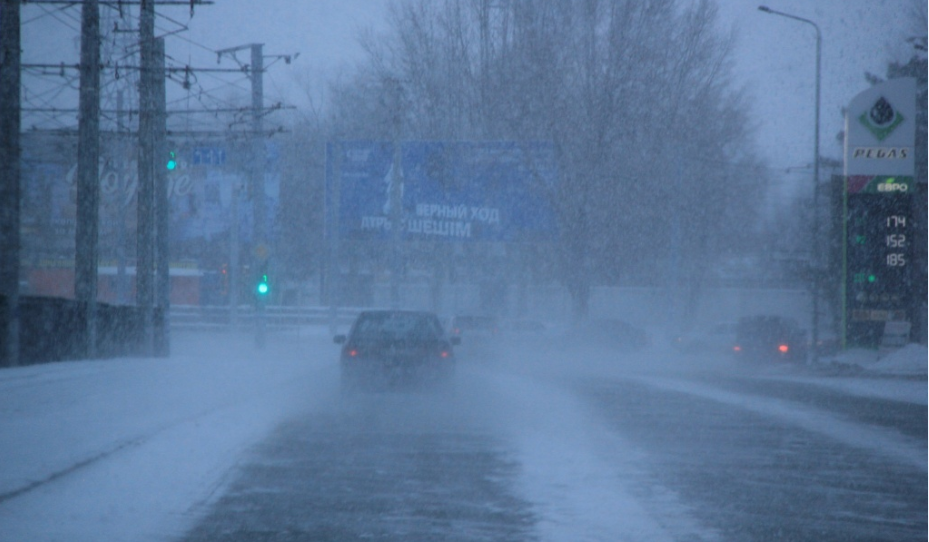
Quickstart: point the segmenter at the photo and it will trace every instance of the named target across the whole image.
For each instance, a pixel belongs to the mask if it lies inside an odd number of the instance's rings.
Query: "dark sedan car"
[[[796,361],[805,361],[808,349],[806,332],[791,318],[773,315],[760,315],[758,316],[744,317],[739,320],[736,327],[736,338],[733,350],[738,357],[761,361],[773,360]]]
[[[361,389],[388,389],[446,382],[454,375],[455,360],[453,345],[461,342],[457,337],[447,338],[438,318],[434,313],[421,311],[385,310],[363,311],[353,324],[348,335],[336,335],[333,340],[342,346],[340,361],[342,391],[349,392]]]
[[[570,332],[573,342],[592,346],[608,348],[613,350],[626,352],[637,351],[650,346],[651,341],[646,331],[625,321],[611,318],[599,318],[597,319],[590,319],[576,325]]]

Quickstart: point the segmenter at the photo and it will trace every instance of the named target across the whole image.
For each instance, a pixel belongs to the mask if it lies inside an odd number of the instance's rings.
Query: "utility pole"
[[[86,0],[82,5],[80,82],[77,175],[77,212],[75,250],[75,298],[82,303],[84,329],[82,335],[85,341],[84,355],[89,359],[97,356],[97,336],[96,315],[98,268],[99,186],[99,163],[100,55],[99,8],[98,0]]]
[[[250,63],[241,67],[249,72],[252,92],[251,115],[251,132],[248,139],[249,157],[246,169],[248,180],[248,194],[252,204],[253,220],[252,241],[253,247],[250,263],[251,285],[257,288],[258,281],[267,270],[269,251],[267,243],[266,221],[267,219],[264,183],[264,166],[265,160],[264,143],[261,137],[263,106],[263,44],[250,44],[217,51],[217,62],[224,55],[228,55],[238,62],[235,53],[245,49],[250,49]],[[232,289],[230,299],[232,324],[235,323],[237,295],[234,290],[238,285],[236,281],[238,274],[238,232],[237,187],[233,187],[233,198],[231,231],[232,245],[231,255],[232,263],[231,275]],[[266,296],[252,289],[252,293],[255,297],[255,316],[256,346],[263,347],[265,342],[265,323],[264,316]]]
[[[254,233],[256,246],[264,244],[266,240],[265,224],[266,218],[263,167],[265,159],[264,144],[261,138],[263,97],[263,44],[253,44],[250,46],[251,52],[250,75],[252,91],[252,127],[252,133],[250,138],[252,154],[250,173],[250,181],[254,218]]]
[[[344,152],[343,144],[338,142],[327,145],[326,157],[332,162],[331,196],[327,202],[330,207],[326,218],[327,240],[327,256],[325,268],[325,294],[329,307],[329,334],[333,336],[337,333],[337,324],[338,308],[340,301],[338,289],[341,272],[339,261],[340,256],[339,237],[340,220],[341,180],[342,157]]]
[[[389,173],[391,177],[388,196],[389,204],[389,218],[391,226],[391,284],[390,288],[391,296],[391,306],[395,309],[399,308],[401,303],[400,286],[403,264],[401,252],[402,247],[403,191],[402,155],[401,146],[402,116],[402,88],[400,82],[394,78],[388,81],[391,88],[394,126],[393,132],[393,163]]]
[[[140,91],[139,138],[137,217],[136,303],[142,314],[142,355],[152,355],[154,350],[153,339],[153,301],[154,233],[153,229],[155,125],[155,83],[154,0],[141,0],[139,29],[140,37]]]
[[[20,158],[21,154],[20,143],[21,114],[20,93],[21,79],[20,0],[3,0],[0,4],[0,252],[3,256],[0,260],[0,316],[0,366],[15,366],[19,364],[19,317],[20,243]]]
[[[250,139],[252,154],[249,170],[254,223],[253,228],[253,275],[256,279],[253,283],[257,285],[257,279],[267,271],[268,261],[265,196],[263,167],[265,162],[264,143],[261,137],[263,97],[263,44],[252,44],[250,71],[252,91],[252,133]],[[267,302],[266,294],[256,292],[256,309],[255,313],[256,323],[256,344],[260,349],[265,346],[266,337],[265,306]]]
[[[166,93],[164,72],[165,62],[165,44],[163,38],[156,38],[154,42],[154,54],[155,58],[153,88],[155,110],[154,115],[155,127],[154,134],[154,146],[158,158],[154,166],[154,228],[155,244],[154,248],[155,258],[154,303],[161,311],[160,325],[153,332],[154,356],[167,357],[170,352],[169,330],[170,290],[169,261],[169,232],[168,171],[166,161],[168,154],[168,144],[166,140]]]
[[[121,183],[119,187],[117,203],[118,212],[117,243],[116,251],[117,261],[116,290],[118,304],[123,305],[128,304],[128,287],[126,271],[126,235],[125,231],[126,215],[126,204],[124,180],[129,172],[129,165],[126,159],[128,153],[126,115],[124,104],[124,91],[120,89],[117,93],[117,145],[119,156],[119,167]]]
[[[819,257],[820,248],[819,241],[820,230],[818,217],[819,213],[820,146],[820,113],[821,91],[821,59],[822,35],[819,26],[813,21],[805,18],[771,9],[766,6],[759,6],[758,9],[762,12],[795,20],[812,26],[815,31],[815,93],[813,179],[814,189],[813,193],[812,226],[812,237],[810,263],[813,273],[813,277],[811,285],[812,295],[812,305],[811,326],[813,347],[811,362],[816,363],[819,358],[819,320],[822,273]]]

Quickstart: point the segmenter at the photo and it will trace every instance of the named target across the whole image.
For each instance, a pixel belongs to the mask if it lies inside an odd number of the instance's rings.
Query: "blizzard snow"
[[[180,537],[204,509],[220,495],[244,453],[286,419],[302,412],[330,408],[336,397],[336,350],[323,328],[274,337],[263,350],[256,350],[251,336],[175,334],[172,357],[165,359],[126,358],[97,361],[74,361],[0,370],[0,541],[168,540]],[[530,378],[524,367],[506,371],[467,370],[460,376],[474,394],[468,400],[485,404],[481,420],[508,437],[522,469],[517,490],[540,511],[538,528],[542,540],[608,540],[618,532],[629,540],[669,540],[683,534],[714,538],[687,515],[686,509],[668,492],[659,520],[637,500],[627,481],[635,479],[646,459],[619,436],[603,430],[591,413],[550,377],[565,369],[553,357],[548,366],[533,359],[534,368],[546,367],[544,378]],[[671,362],[659,351],[628,361],[642,382],[715,399],[788,421],[925,470],[925,451],[897,435],[776,400],[734,394],[672,376],[686,373],[681,362]],[[872,360],[852,379],[775,375],[852,392],[926,405],[926,386],[925,375],[926,347],[912,345],[879,360]]]
[[[251,337],[224,335],[205,340],[183,335],[175,338],[174,355],[167,359],[123,359],[66,362],[0,370],[0,526],[0,541],[156,540],[183,532],[196,505],[211,498],[242,451],[291,413],[313,401],[313,374],[322,370],[319,338],[278,338],[283,342],[260,352],[255,350]]]

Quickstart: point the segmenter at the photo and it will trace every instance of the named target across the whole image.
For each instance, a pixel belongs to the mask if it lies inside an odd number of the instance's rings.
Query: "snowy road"
[[[227,337],[177,337],[172,359],[63,363],[0,372],[0,540],[453,540],[627,541],[924,540],[927,534],[926,379],[859,379],[814,377],[799,371],[755,371],[652,351],[635,356],[563,352],[534,353],[523,348],[494,360],[462,360],[454,394],[369,394],[343,401],[338,395],[335,349],[323,334],[280,337],[258,352],[246,340]]]

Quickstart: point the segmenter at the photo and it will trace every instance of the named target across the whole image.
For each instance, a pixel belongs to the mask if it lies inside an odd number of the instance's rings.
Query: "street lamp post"
[[[781,16],[811,25],[815,29],[816,35],[815,101],[814,144],[814,158],[813,223],[811,265],[818,256],[819,222],[818,218],[819,194],[820,152],[819,148],[820,136],[820,102],[821,74],[821,48],[822,38],[819,26],[813,21],[790,14],[774,10],[762,5],[757,8],[764,13]],[[812,316],[812,353],[814,362],[818,359],[819,327],[819,286],[820,279],[818,266],[813,266],[814,277],[813,281]]]

